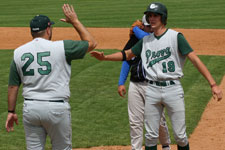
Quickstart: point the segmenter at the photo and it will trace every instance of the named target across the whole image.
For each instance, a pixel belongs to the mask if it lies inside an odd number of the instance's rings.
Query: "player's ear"
[[[44,34],[47,34],[49,40],[51,40],[52,36],[52,28],[51,27],[47,27],[46,29],[46,33]]]
[[[51,32],[50,27],[47,27],[46,30],[47,35],[50,35]]]

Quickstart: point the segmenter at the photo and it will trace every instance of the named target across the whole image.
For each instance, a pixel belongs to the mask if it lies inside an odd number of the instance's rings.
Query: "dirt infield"
[[[224,144],[225,134],[225,97],[220,103],[212,99],[211,99],[207,106],[197,127],[194,131],[189,138],[191,150],[225,150]],[[224,36],[225,34],[225,30],[219,29],[210,30],[208,29],[176,29],[174,30],[182,32],[196,53],[200,55],[220,55],[225,56],[225,40]],[[94,36],[97,40],[98,44],[97,49],[116,49],[121,50],[128,39],[129,28],[87,28]],[[0,49],[14,49],[19,46],[31,40],[29,28],[8,28],[0,27]],[[79,39],[78,34],[75,33],[73,28],[54,28],[53,33],[53,40],[72,39]],[[132,148],[129,146],[102,146],[104,147],[83,148],[77,149],[73,150],[129,150]],[[225,75],[220,85],[225,94]],[[176,146],[172,144],[172,150],[176,150]],[[157,149],[161,150],[161,146],[159,144]]]
[[[197,54],[204,55],[225,55],[225,51],[224,48],[225,44],[225,40],[224,36],[225,34],[225,30],[219,29],[174,29],[177,31],[182,32],[190,44]],[[121,50],[129,38],[129,28],[87,28],[97,40],[98,44],[97,49],[117,49]],[[29,28],[24,27],[24,28],[17,27],[11,28],[0,27],[0,49],[14,49],[19,46],[31,40],[30,32]],[[79,39],[78,34],[75,33],[73,28],[53,28],[53,40],[74,39]]]

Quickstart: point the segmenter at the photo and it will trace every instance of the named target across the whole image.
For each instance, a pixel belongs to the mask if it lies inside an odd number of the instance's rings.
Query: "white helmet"
[[[142,23],[146,26],[150,25],[146,20],[146,15],[144,13],[144,16],[142,18]]]

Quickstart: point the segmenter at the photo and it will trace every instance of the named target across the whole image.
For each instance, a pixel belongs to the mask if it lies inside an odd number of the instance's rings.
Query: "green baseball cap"
[[[30,22],[30,27],[32,32],[38,32],[44,30],[48,27],[49,27],[54,24],[55,24],[54,22],[49,19],[50,18],[44,15],[36,15]]]

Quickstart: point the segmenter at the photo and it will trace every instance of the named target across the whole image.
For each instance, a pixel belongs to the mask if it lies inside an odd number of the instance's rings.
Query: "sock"
[[[178,145],[177,144],[178,150],[189,150],[189,142],[186,146],[182,147]]]
[[[157,150],[157,145],[155,146],[150,146],[152,147],[145,146],[145,150]]]
[[[170,147],[169,146],[169,145],[163,145],[162,148]]]

